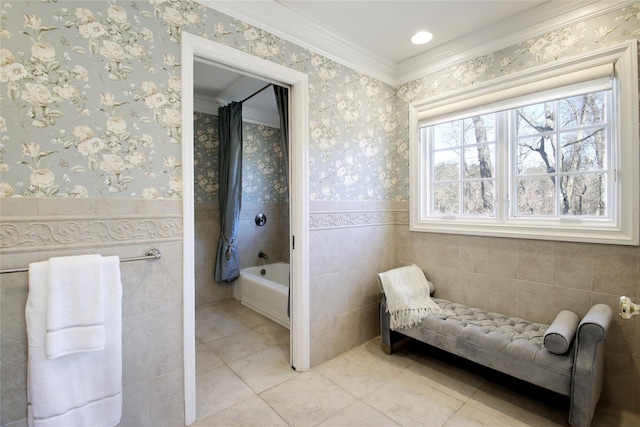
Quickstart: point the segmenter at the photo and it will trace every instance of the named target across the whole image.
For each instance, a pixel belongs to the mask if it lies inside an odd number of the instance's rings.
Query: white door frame
[[[291,259],[291,364],[297,371],[307,371],[310,366],[309,274],[309,244],[308,159],[308,75],[241,51],[188,33],[182,33],[181,54],[182,81],[182,158],[183,200],[183,301],[185,422],[187,426],[196,421],[195,364],[195,308],[194,227],[194,177],[193,68],[194,57],[200,57],[268,80],[281,82],[290,85],[290,178],[289,182],[290,198],[290,222],[291,238],[295,237],[295,247],[290,249]]]

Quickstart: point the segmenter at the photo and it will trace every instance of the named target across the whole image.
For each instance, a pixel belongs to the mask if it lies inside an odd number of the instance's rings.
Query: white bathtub
[[[289,329],[289,319],[287,315],[287,311],[289,288],[289,264],[280,262],[266,265],[241,269],[239,281],[240,291],[240,300],[242,304],[283,326]]]

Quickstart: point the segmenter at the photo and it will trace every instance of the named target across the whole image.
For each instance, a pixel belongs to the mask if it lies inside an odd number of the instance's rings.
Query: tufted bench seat
[[[544,349],[543,338],[548,326],[540,323],[534,323],[527,320],[490,312],[441,299],[433,298],[440,307],[456,314],[445,317],[431,316],[416,329],[419,336],[434,340],[440,348],[450,351],[454,345],[456,354],[497,370],[504,370],[503,364],[507,361],[510,370],[518,370],[520,378],[530,382],[537,382],[542,378],[553,377],[552,381],[542,386],[546,388],[565,395],[569,394],[573,360],[563,355],[554,354]]]
[[[601,304],[596,304],[580,322],[577,329],[576,338],[572,340],[566,352],[557,355],[544,347],[544,336],[550,326],[471,307],[438,298],[432,298],[448,314],[444,315],[427,315],[422,322],[408,329],[390,330],[390,316],[386,309],[386,300],[384,293],[380,309],[382,349],[388,354],[392,354],[394,344],[407,337],[415,339],[485,366],[566,396],[570,396],[571,402],[569,424],[582,427],[590,425],[601,390],[604,361],[604,342],[612,315],[611,307]]]

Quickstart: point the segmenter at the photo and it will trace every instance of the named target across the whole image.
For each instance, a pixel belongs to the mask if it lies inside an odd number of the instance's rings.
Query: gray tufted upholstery
[[[386,300],[383,295],[380,310],[382,349],[389,354],[393,353],[393,344],[405,337],[413,338],[480,364],[571,398],[569,423],[574,426],[589,426],[601,391],[604,360],[604,344],[607,330],[611,321],[612,311],[607,305],[595,304],[578,325],[578,333],[564,354],[554,354],[544,347],[544,334],[550,326],[475,308],[437,298],[433,298],[447,315],[429,315],[420,324],[406,330],[390,331],[389,315],[386,311]]]
[[[473,325],[481,328],[484,333],[500,332],[508,336],[511,341],[521,340],[532,340],[538,348],[543,348],[543,338],[548,326],[540,323],[533,323],[527,320],[514,317],[510,317],[497,313],[489,312],[476,308],[471,308],[459,303],[455,303],[442,299],[435,298],[434,301],[436,301],[440,307],[454,313],[448,315],[446,320],[460,322],[461,326]]]
[[[429,315],[416,329],[414,338],[427,342],[434,340],[438,341],[438,346],[466,358],[565,395],[569,395],[571,374],[573,363],[573,355],[557,355],[544,350],[543,337],[549,325],[534,323],[524,319],[502,315],[442,299],[434,298],[440,307],[447,310],[448,316]]]

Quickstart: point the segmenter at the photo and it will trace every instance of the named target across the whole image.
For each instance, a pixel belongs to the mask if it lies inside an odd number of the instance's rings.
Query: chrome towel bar
[[[161,258],[161,252],[157,249],[153,248],[148,250],[146,256],[133,257],[120,259],[120,262],[125,262],[143,260],[157,260]],[[28,266],[23,268],[19,268],[9,269],[0,270],[0,274],[11,273],[23,272],[27,272],[29,270]]]

